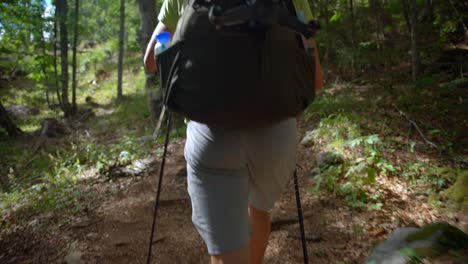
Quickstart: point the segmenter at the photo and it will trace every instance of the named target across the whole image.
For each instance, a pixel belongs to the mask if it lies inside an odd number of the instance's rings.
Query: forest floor
[[[19,224],[12,224],[0,233],[0,263],[114,263],[144,263],[147,253],[159,162],[153,163],[147,176],[125,177],[109,181],[95,175],[79,183],[82,209],[72,214],[40,213]],[[468,219],[465,213],[450,212],[443,208],[428,204],[426,195],[398,177],[379,177],[374,188],[379,189],[385,204],[378,210],[350,210],[342,197],[327,192],[319,194],[310,191],[315,182],[308,169],[314,167],[315,152],[299,143],[298,157],[300,185],[311,263],[362,263],[374,244],[383,239],[396,228],[402,226],[422,226],[427,223],[446,221],[468,232]],[[162,200],[153,248],[153,259],[155,263],[207,263],[209,259],[202,241],[191,223],[191,208],[186,189],[186,169],[183,154],[184,138],[177,138],[170,143],[167,165],[162,194]],[[273,230],[264,263],[302,263],[302,254],[297,221],[292,180],[272,212]],[[298,138],[302,139],[307,130],[314,126],[312,121],[301,121]]]

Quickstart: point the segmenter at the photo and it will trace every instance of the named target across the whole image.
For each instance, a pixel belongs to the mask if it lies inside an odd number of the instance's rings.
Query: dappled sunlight
[[[3,1],[0,5],[0,101],[2,108],[0,116],[0,263],[139,263],[144,261],[154,207],[154,201],[166,132],[170,136],[154,245],[154,261],[162,263],[208,263],[210,258],[203,242],[192,223],[192,205],[187,192],[187,165],[184,154],[187,119],[175,113],[171,131],[166,131],[160,109],[161,100],[158,82],[145,73],[142,53],[153,30],[153,20],[163,1],[122,1],[126,6],[123,40],[119,40],[119,17],[120,1],[68,1],[68,11],[63,18],[52,12],[60,1],[47,1],[45,7],[42,1]],[[318,0],[308,1],[313,15],[322,25],[314,39],[327,84],[297,120],[297,171],[310,264],[365,263],[378,244],[393,237],[395,231],[426,227],[443,221],[464,232],[468,231],[467,91],[468,47],[464,1],[359,1]],[[293,264],[303,262],[294,184],[292,177],[271,212],[272,229],[264,263]],[[413,249],[399,248],[395,254],[417,263],[431,262],[430,256]],[[457,257],[460,263],[467,258],[468,250],[453,247],[447,250],[440,263],[448,263]],[[195,79],[219,77],[191,62],[181,66],[198,73]],[[76,74],[76,108],[69,112],[59,101],[73,101],[72,78]],[[118,98],[119,47],[124,48],[122,70],[122,96]],[[75,26],[78,30],[76,69],[73,60]],[[229,65],[236,79],[243,70],[241,65]],[[262,71],[274,65],[262,56]],[[74,20],[75,3],[79,3],[80,17]],[[271,92],[261,90],[263,98],[272,99]],[[223,93],[223,85],[215,85],[216,95]],[[219,116],[230,123],[229,115],[220,111]],[[313,74],[299,69],[292,74]],[[23,133],[13,133],[11,127],[20,128]],[[289,68],[281,67],[286,78]],[[431,235],[424,243],[437,240]],[[159,120],[163,126],[155,129]]]

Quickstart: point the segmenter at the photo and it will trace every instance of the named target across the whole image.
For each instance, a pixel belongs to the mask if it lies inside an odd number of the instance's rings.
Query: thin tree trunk
[[[13,123],[8,114],[6,110],[2,104],[0,99],[0,126],[4,128],[7,132],[9,136],[19,136],[23,134],[23,133],[20,128],[19,128]]]
[[[121,100],[123,97],[122,85],[123,65],[124,46],[125,24],[125,0],[121,0],[120,3],[120,24],[119,45],[118,66],[118,79],[117,96],[117,100]]]
[[[68,41],[67,18],[67,0],[57,0],[58,7],[57,5],[57,11],[59,16],[60,40],[61,62],[61,71],[62,93],[62,108],[66,117],[71,116],[71,109],[69,101],[68,92],[69,73],[68,72]]]
[[[351,17],[351,32],[350,36],[352,52],[351,64],[352,78],[353,80],[355,77],[356,69],[355,65],[356,57],[356,53],[355,40],[356,34],[355,25],[354,6],[354,0],[349,0],[349,10]]]
[[[331,58],[330,53],[332,49],[332,46],[329,29],[330,31],[330,25],[329,21],[330,19],[329,4],[329,0],[326,0],[322,1],[322,13],[324,14],[325,18],[325,29],[326,31],[324,35],[326,36],[325,39],[326,47],[324,57],[324,67],[326,70],[329,66]],[[324,74],[324,79],[327,79],[327,72],[325,69]]]
[[[57,11],[54,18],[54,35],[53,52],[54,56],[53,63],[54,70],[55,84],[55,89],[58,102],[59,105],[63,108],[62,104],[60,91],[59,78],[57,62],[58,58],[57,53],[57,40],[59,36],[58,35],[58,18]]]
[[[407,27],[409,32],[411,32],[411,23],[409,13],[409,9],[410,9],[408,5],[408,0],[402,0],[403,9],[403,13]]]
[[[41,70],[44,76],[43,82],[45,95],[48,108],[52,108],[51,107],[49,92],[49,80],[47,71],[46,66],[46,62],[44,61],[47,57],[48,56],[46,51],[45,42],[44,38],[43,37],[42,30],[41,32],[41,46],[43,59],[41,63]]]
[[[411,44],[412,66],[412,74],[413,82],[414,80],[415,82],[419,75],[421,63],[420,59],[419,40],[419,25],[417,13],[417,5],[416,0],[409,0],[409,16],[411,24]]]
[[[433,0],[425,0],[425,5],[424,12],[425,12],[424,16],[426,20],[427,21],[431,23],[432,23],[434,19],[434,15]]]
[[[142,56],[143,56],[146,50],[146,47],[155,28],[157,24],[156,13],[156,1],[152,0],[137,0],[140,17],[140,28],[138,36],[140,48]],[[147,71],[145,67],[145,87],[151,119],[153,123],[156,123],[156,120],[161,109],[161,105],[162,98],[160,89],[157,88],[156,81],[156,74],[152,72]]]
[[[382,12],[382,4],[380,0],[371,0],[370,3],[372,12],[373,12],[376,25],[376,29],[377,41],[378,49],[381,50],[383,49],[383,31]]]
[[[72,70],[72,111],[75,112],[77,108],[76,101],[76,91],[77,87],[76,78],[77,68],[76,70],[77,60],[77,54],[78,36],[78,32],[79,10],[79,0],[75,0],[74,31],[73,47]]]
[[[42,56],[40,67],[41,67],[41,71],[43,75],[43,87],[45,95],[47,105],[50,110],[51,106],[51,105],[49,93],[49,79],[47,71],[47,67],[46,60],[48,56],[47,51],[45,38],[44,40],[44,25],[45,21],[44,20],[40,22],[39,29],[39,34],[37,35],[39,40],[40,45],[39,46],[41,50]],[[41,11],[37,14],[37,17],[40,21],[42,18],[42,14],[45,10],[39,10]]]

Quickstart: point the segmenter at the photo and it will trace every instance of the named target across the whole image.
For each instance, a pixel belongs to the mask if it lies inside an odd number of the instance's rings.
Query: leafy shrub
[[[381,195],[377,192],[372,192],[371,188],[376,182],[376,178],[380,175],[392,175],[397,171],[392,164],[383,158],[381,151],[382,143],[378,135],[361,136],[360,128],[352,119],[345,115],[340,114],[322,119],[317,129],[313,131],[313,135],[316,141],[322,141],[326,149],[330,149],[345,157],[343,164],[331,166],[327,168],[321,168],[320,172],[315,178],[316,184],[313,190],[317,191],[323,186],[328,190],[338,195],[345,197],[347,203],[349,207],[359,209],[367,206],[368,210],[373,210],[380,209],[383,205],[381,201]]]

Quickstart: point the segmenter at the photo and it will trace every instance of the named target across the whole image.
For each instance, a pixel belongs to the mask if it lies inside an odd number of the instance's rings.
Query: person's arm
[[[315,65],[315,91],[319,91],[323,87],[324,83],[323,72],[320,61],[316,43],[314,38],[307,39],[303,38],[304,45],[306,49],[314,49]],[[302,19],[307,23],[313,19],[313,18],[309,3],[305,0],[293,0],[296,10],[297,11],[301,12]]]
[[[324,83],[323,70],[321,65],[319,56],[316,43],[314,39],[313,38],[307,39],[304,38],[304,44],[307,50],[308,49],[313,49],[314,53],[315,63],[315,91],[317,92],[323,87]]]
[[[156,63],[154,53],[154,48],[156,43],[155,39],[156,35],[160,34],[162,32],[167,31],[171,31],[161,22],[159,22],[155,29],[147,46],[146,51],[144,57],[144,64],[146,69],[151,72],[155,72],[157,70],[156,67]]]
[[[156,43],[155,39],[156,35],[157,35],[164,31],[169,31],[172,35],[176,28],[179,17],[180,9],[178,1],[174,0],[164,0],[164,1],[159,14],[158,17],[159,22],[155,29],[147,46],[146,51],[144,57],[144,64],[146,69],[151,72],[155,72],[157,70],[155,58],[154,53],[154,48]]]

